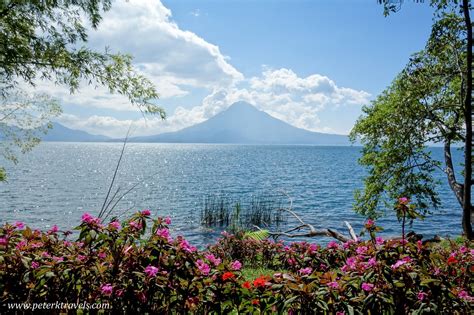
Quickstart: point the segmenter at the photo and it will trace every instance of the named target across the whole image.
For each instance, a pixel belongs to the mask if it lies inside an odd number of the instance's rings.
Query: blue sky
[[[234,0],[230,1],[131,0],[116,2],[97,31],[90,34],[90,46],[100,50],[107,45],[113,50],[134,54],[136,67],[153,80],[162,96],[158,102],[167,110],[169,118],[165,123],[153,118],[144,123],[139,114],[123,98],[109,95],[103,90],[84,87],[81,93],[71,96],[57,87],[46,87],[64,103],[65,114],[59,121],[70,127],[115,136],[125,133],[128,125],[132,122],[137,126],[137,134],[155,134],[179,129],[202,121],[223,110],[237,100],[246,100],[272,115],[296,126],[310,130],[335,133],[347,133],[360,113],[360,109],[385,88],[406,63],[410,55],[423,47],[429,34],[432,21],[432,9],[426,4],[415,4],[406,0],[400,12],[384,18],[382,7],[372,0],[269,1]]]
[[[172,10],[174,19],[182,28],[195,32],[210,42],[218,45],[223,53],[231,57],[231,63],[247,76],[259,75],[262,65],[268,65],[274,68],[290,68],[301,76],[307,76],[313,73],[325,74],[340,85],[368,91],[375,94],[383,90],[406,63],[411,53],[423,48],[431,28],[433,11],[427,4],[415,4],[410,1],[405,2],[402,10],[387,17],[383,16],[382,6],[376,4],[375,0],[337,0],[293,1],[271,0],[190,1],[172,0],[162,2]]]

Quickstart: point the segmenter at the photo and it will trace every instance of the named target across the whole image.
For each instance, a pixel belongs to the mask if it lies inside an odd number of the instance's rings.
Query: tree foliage
[[[48,122],[50,118],[58,114],[57,103],[46,97],[36,98],[33,92],[29,95],[24,91],[32,91],[39,81],[46,81],[68,87],[71,93],[77,92],[82,84],[107,87],[111,93],[117,93],[125,96],[143,113],[157,114],[165,119],[165,111],[152,102],[159,97],[155,85],[132,67],[132,57],[126,54],[110,52],[107,48],[102,52],[95,51],[87,47],[87,31],[96,29],[101,21],[103,13],[110,9],[112,0],[36,0],[30,1],[12,0],[0,2],[0,94],[2,109],[0,114],[6,114],[11,122],[16,116],[8,115],[10,107],[17,105],[32,119],[33,117]],[[21,149],[30,148],[37,142],[37,137],[22,137],[17,128],[8,129],[3,125],[3,139],[11,140],[11,144],[20,144]],[[30,133],[34,129],[43,128],[45,124],[33,126],[29,125]],[[30,100],[35,98],[34,105],[29,108]],[[10,152],[3,155],[8,158],[14,157]],[[20,94],[25,101],[19,106]],[[38,106],[41,99],[42,105]]]
[[[451,145],[464,140],[464,132],[463,89],[466,71],[465,54],[466,38],[462,18],[454,11],[443,11],[438,13],[425,49],[413,55],[407,65],[386,90],[370,105],[363,108],[363,115],[357,122],[351,133],[352,139],[360,138],[363,145],[363,155],[360,162],[368,168],[368,175],[365,179],[365,189],[356,193],[355,210],[362,214],[374,217],[383,214],[383,209],[393,207],[392,200],[404,196],[412,198],[419,210],[426,211],[430,206],[436,207],[441,203],[436,190],[437,182],[433,176],[434,169],[441,168],[446,172],[451,186],[461,204],[462,184],[457,183],[451,155]],[[428,146],[435,143],[444,145],[445,151],[444,163],[433,159]]]

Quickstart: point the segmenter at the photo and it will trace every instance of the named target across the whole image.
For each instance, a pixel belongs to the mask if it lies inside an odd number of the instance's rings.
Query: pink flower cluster
[[[101,286],[101,290],[102,294],[108,296],[112,295],[113,291],[113,286],[109,283],[107,284],[105,284]]]
[[[164,238],[168,243],[172,242],[172,239],[170,235],[169,229],[165,228],[160,228],[162,229],[157,229],[155,233],[158,237]]]
[[[364,291],[369,292],[373,290],[375,286],[376,285],[369,283],[364,283],[366,282],[362,283],[361,287]]]
[[[301,275],[308,275],[312,273],[312,268],[308,267],[307,268],[303,268],[298,271]]]
[[[217,266],[221,263],[221,259],[220,258],[216,258],[213,254],[205,254],[204,257],[211,263],[215,265],[213,266]]]
[[[407,256],[400,260],[398,260],[395,264],[391,265],[391,269],[393,270],[397,270],[398,268],[402,266],[410,263],[411,262],[411,258]]]
[[[188,252],[194,252],[198,249],[195,247],[190,245],[188,241],[186,239],[182,238],[181,237],[180,245],[179,243],[181,249]]]
[[[108,226],[109,230],[114,231],[116,231],[120,229],[121,225],[119,221],[113,221],[111,222],[110,222]]]
[[[240,261],[236,260],[232,262],[230,266],[231,269],[235,271],[237,271],[241,269],[242,265]]]
[[[210,271],[211,270],[209,265],[204,262],[204,261],[200,259],[196,261],[196,265],[201,274],[206,275],[208,275]]]
[[[153,277],[158,273],[159,269],[157,267],[150,265],[148,265],[145,269],[144,271],[147,276],[149,277]]]
[[[90,213],[85,212],[81,217],[82,222],[86,223],[90,225],[96,226],[100,226],[101,221],[100,218],[96,218],[89,214]]]

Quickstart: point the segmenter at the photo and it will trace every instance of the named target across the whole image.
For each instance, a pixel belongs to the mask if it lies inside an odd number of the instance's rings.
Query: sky
[[[123,137],[133,122],[134,135],[149,135],[178,130],[206,120],[239,100],[247,101],[262,110],[297,127],[320,132],[347,134],[360,114],[362,106],[366,105],[385,89],[408,61],[410,55],[423,48],[430,32],[433,10],[426,4],[415,4],[407,0],[400,11],[387,17],[383,17],[383,8],[374,0],[229,0],[225,1],[175,0],[118,0],[113,3],[112,9],[104,14],[104,19],[97,30],[89,32],[89,46],[102,52],[107,45],[113,52],[133,54],[135,68],[154,82],[161,97],[156,102],[166,110],[168,118],[164,121],[150,115],[146,120],[123,96],[109,94],[106,89],[83,85],[78,93],[71,96],[66,88],[44,82],[37,86],[57,98],[63,106],[64,113],[57,121],[71,128],[114,137]]]

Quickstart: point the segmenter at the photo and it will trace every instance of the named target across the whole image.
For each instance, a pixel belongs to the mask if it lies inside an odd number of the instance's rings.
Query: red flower
[[[231,272],[225,272],[222,276],[222,280],[225,281],[228,279],[231,279],[235,277],[235,275]]]
[[[252,299],[252,304],[255,305],[259,305],[259,303],[260,303],[258,299],[254,299],[253,301]]]
[[[248,281],[247,281],[243,283],[242,286],[243,288],[250,289],[251,287],[251,283]]]
[[[265,286],[267,281],[265,277],[264,276],[260,276],[262,277],[257,278],[253,281],[253,285],[256,287],[261,287]]]
[[[449,256],[448,260],[447,261],[448,265],[456,263],[458,263],[458,260],[453,256]]]

